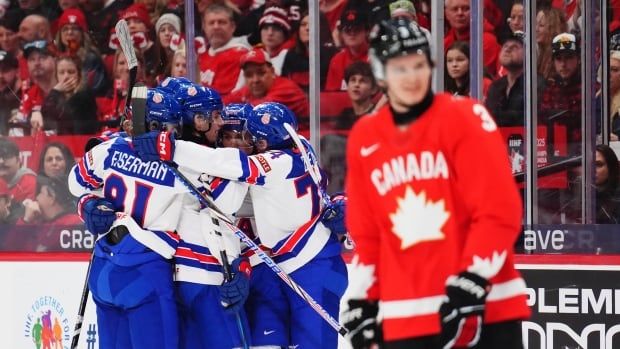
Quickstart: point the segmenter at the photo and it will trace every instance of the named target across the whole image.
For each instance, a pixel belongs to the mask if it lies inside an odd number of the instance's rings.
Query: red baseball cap
[[[148,10],[144,4],[140,3],[136,4],[135,3],[125,9],[121,14],[121,19],[127,20],[131,18],[135,18],[143,22],[149,29],[152,25]]]
[[[242,56],[240,61],[242,70],[244,67],[245,69],[246,64],[250,63],[259,64],[267,64],[271,65],[271,63],[264,52],[264,51],[258,48],[256,48],[247,52],[246,54]]]
[[[60,29],[68,24],[75,24],[80,27],[83,32],[87,32],[88,28],[86,20],[83,12],[78,9],[74,8],[69,8],[62,13],[58,20],[57,28]]]

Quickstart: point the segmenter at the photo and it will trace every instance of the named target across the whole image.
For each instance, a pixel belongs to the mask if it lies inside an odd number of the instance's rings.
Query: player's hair
[[[360,75],[369,78],[373,87],[377,87],[377,83],[371,67],[369,63],[361,61],[358,61],[353,63],[346,67],[344,77],[347,84],[353,75]]]

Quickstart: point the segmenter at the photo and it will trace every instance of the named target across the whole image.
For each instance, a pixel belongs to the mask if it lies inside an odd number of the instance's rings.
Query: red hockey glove
[[[464,348],[476,345],[479,341],[485,306],[485,301],[491,286],[487,280],[476,274],[468,272],[463,272],[455,276],[448,278],[446,286],[446,293],[449,299],[440,306],[441,328],[441,348]]]

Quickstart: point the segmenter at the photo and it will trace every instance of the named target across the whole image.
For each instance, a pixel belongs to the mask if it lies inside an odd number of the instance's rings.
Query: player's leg
[[[107,290],[106,286],[110,270],[114,269],[114,265],[105,259],[94,256],[89,277],[89,285],[96,307],[99,343],[99,348],[104,349],[131,348],[127,319],[124,315],[124,311],[112,304],[113,298]]]
[[[259,264],[253,268],[250,283],[250,292],[245,307],[250,327],[253,347],[270,348],[277,347],[288,348],[289,344],[289,318],[290,314],[287,297],[283,289],[285,286],[282,281],[270,268],[263,264]]]
[[[135,280],[117,296],[120,301],[127,305],[126,312],[129,325],[132,348],[149,348],[172,349],[178,348],[178,316],[172,276],[171,262],[162,258],[136,266],[140,276]],[[138,288],[144,290],[145,297],[140,299],[132,296]]]
[[[185,349],[210,348],[225,348],[242,347],[242,342],[237,322],[236,316],[225,312],[219,301],[218,287],[214,285],[208,285],[185,282],[177,282],[177,291],[180,302],[181,315],[183,319],[181,323],[190,325],[182,329],[181,348]],[[250,343],[249,328],[245,314],[242,310],[240,316],[247,342]]]
[[[347,273],[345,264],[340,255],[332,257],[316,259],[292,273],[291,277],[333,317],[338,319],[340,300],[347,286]],[[301,348],[324,349],[337,349],[338,333],[304,301],[292,290],[286,289],[291,307],[291,345],[297,345]]]
[[[439,336],[424,336],[422,337],[385,342],[382,346],[383,349],[440,349],[440,340]]]

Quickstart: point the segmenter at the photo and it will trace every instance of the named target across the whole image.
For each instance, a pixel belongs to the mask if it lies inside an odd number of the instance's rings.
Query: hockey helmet
[[[424,54],[432,64],[430,56],[430,45],[427,37],[416,22],[405,18],[397,18],[382,21],[374,26],[369,35],[370,41],[369,59],[375,76],[378,80],[384,80],[384,64],[391,58],[415,54]]]
[[[197,117],[205,118],[207,120],[211,120],[213,112],[217,111],[221,113],[223,109],[223,104],[220,96],[218,92],[211,88],[202,86],[193,82],[191,85],[181,86],[180,90],[175,95],[175,99],[182,101],[182,105],[184,122],[189,125],[194,125],[195,119]]]
[[[175,98],[177,97],[175,94],[180,91],[183,86],[187,86],[192,85],[192,81],[184,77],[168,77],[162,81],[158,87],[159,89],[167,91],[169,93],[175,95]],[[181,99],[179,102],[180,103],[184,102]]]
[[[173,95],[164,90],[157,88],[150,88],[147,90],[146,113],[145,119],[148,130],[170,130],[174,128],[179,133],[183,122],[182,115],[182,108]]]
[[[268,149],[282,149],[292,145],[292,138],[284,126],[285,122],[291,125],[294,130],[297,130],[297,123],[295,115],[289,108],[282,104],[274,102],[265,102],[254,107],[247,121],[247,128],[254,141],[266,140]]]
[[[241,132],[245,129],[245,125],[246,121],[249,117],[253,109],[251,105],[247,103],[232,103],[225,106],[223,110],[223,119],[224,123],[221,130],[226,131],[230,131]]]

